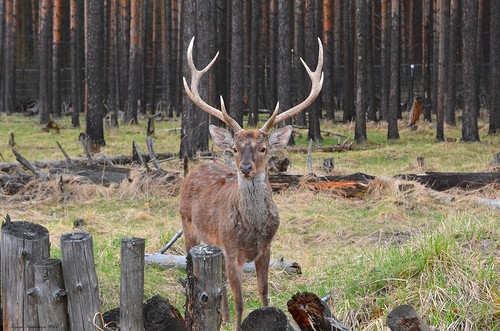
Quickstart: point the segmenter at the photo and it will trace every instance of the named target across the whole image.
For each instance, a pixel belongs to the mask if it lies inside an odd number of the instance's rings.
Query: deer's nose
[[[240,163],[240,170],[242,174],[246,175],[250,174],[250,173],[252,169],[252,163],[248,162],[244,162]]]

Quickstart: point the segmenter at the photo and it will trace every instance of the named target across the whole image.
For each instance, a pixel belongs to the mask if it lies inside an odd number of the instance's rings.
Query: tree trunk
[[[447,90],[445,100],[445,123],[454,126],[456,125],[455,111],[456,103],[456,87],[457,73],[456,64],[458,60],[458,46],[460,41],[459,26],[460,22],[459,13],[459,0],[451,0],[450,9],[450,23],[448,37],[449,35],[448,56],[449,58],[447,66]]]
[[[477,4],[473,1],[463,1],[462,24],[463,75],[463,89],[464,103],[462,117],[462,141],[479,141],[478,125],[477,120],[479,112],[478,96],[479,90],[477,67]]]
[[[284,111],[292,107],[291,85],[291,74],[292,66],[291,62],[292,56],[290,53],[292,46],[291,11],[291,7],[292,3],[288,0],[278,0],[278,19],[279,23],[278,30],[279,30],[277,64],[278,62],[277,73],[277,95],[280,105],[280,110]],[[287,120],[287,124],[291,124],[291,120]]]
[[[6,37],[5,64],[5,88],[4,92],[5,102],[4,106],[6,107],[7,113],[12,113],[16,111],[16,49],[17,45],[16,41],[17,35],[17,22],[18,0],[13,0],[9,1],[6,1],[5,7],[6,15],[5,28],[6,26],[6,32],[5,39]]]
[[[80,114],[83,110],[82,93],[81,95],[82,88],[81,86],[82,82],[81,75],[82,68],[80,58],[80,54],[83,46],[80,44],[79,31],[79,26],[83,25],[83,21],[79,20],[84,17],[80,14],[79,16],[78,5],[79,0],[70,0],[70,42],[71,74],[71,92],[72,114],[72,127],[76,128],[80,127],[80,122],[79,118]]]
[[[305,51],[304,58],[306,62],[311,68],[317,66],[318,53],[316,23],[315,14],[316,0],[305,0]],[[322,141],[319,119],[319,109],[317,105],[317,98],[308,108],[309,119],[308,140],[312,140],[316,142]],[[309,87],[311,82],[306,83],[304,82],[299,82]],[[300,70],[305,70],[301,68]]]
[[[40,32],[40,59],[39,63],[40,75],[39,89],[40,101],[40,124],[47,124],[50,120],[51,108],[52,104],[50,96],[50,87],[51,83],[50,74],[50,63],[49,50],[51,41],[50,30],[50,18],[51,0],[43,0],[41,3],[40,25],[41,23]]]
[[[4,68],[4,60],[5,40],[6,42],[5,33],[5,13],[6,15],[5,8],[5,0],[0,0],[0,73],[5,73]],[[0,112],[5,112],[5,103],[6,101],[4,97],[5,96],[4,91],[5,93],[4,86],[4,79],[0,79]]]
[[[384,120],[388,120],[389,109],[390,91],[390,41],[391,43],[390,34],[390,0],[382,0],[381,7],[381,76],[381,105],[380,118]]]
[[[326,119],[332,121],[334,120],[334,109],[333,86],[333,59],[332,55],[333,51],[333,0],[325,0],[323,3],[323,43],[325,55],[323,69],[325,77],[322,91],[323,105],[326,112]]]
[[[387,139],[399,139],[398,125],[398,117],[400,110],[400,42],[399,38],[400,34],[400,0],[391,0],[391,31],[390,70],[390,94],[388,120],[388,130]]]
[[[279,101],[278,96],[278,82],[277,84],[278,76],[278,62],[279,64],[278,55],[278,47],[279,29],[278,0],[270,0],[269,7],[269,55],[268,60],[269,72],[268,74],[269,78],[268,82],[269,88],[267,88],[267,99],[268,101],[267,106],[270,110],[274,109],[272,107]],[[293,141],[293,139],[289,139],[289,143]],[[293,58],[291,60],[293,63]]]
[[[243,47],[243,40],[244,36],[243,27],[243,1],[239,0],[232,0],[231,5],[231,37],[230,86],[229,115],[238,122],[241,127],[243,124],[243,118],[244,102],[243,98],[244,90]]]
[[[334,106],[336,110],[341,109],[341,84],[339,83],[342,79],[341,59],[342,45],[342,2],[339,0],[333,0],[333,13],[334,17],[333,22],[334,26],[333,43],[333,95],[335,102]]]
[[[118,40],[118,0],[110,0],[109,7],[109,28],[108,33],[109,45],[109,49],[107,53],[108,59],[108,92],[107,103],[110,115],[110,123],[107,123],[112,127],[118,127],[119,91],[120,85],[119,87]]]
[[[346,123],[354,120],[355,113],[354,112],[354,84],[354,28],[354,0],[349,0],[344,2],[343,14],[344,30],[344,85],[343,83],[344,96],[343,122]]]
[[[449,20],[449,0],[439,0],[439,46],[438,55],[439,59],[438,64],[438,87],[436,117],[436,126],[437,130],[436,134],[436,138],[438,142],[444,141],[444,112],[447,89],[447,68],[449,64],[449,50],[447,47],[448,36],[447,36]]]
[[[140,70],[141,66],[140,61],[140,14],[141,0],[131,0],[130,20],[130,42],[129,57],[128,80],[128,93],[127,104],[125,109],[124,124],[138,124],[138,120],[137,116],[140,84]]]
[[[371,13],[370,6],[372,0],[357,0],[356,4],[357,32],[357,63],[356,96],[356,114],[355,137],[356,142],[360,144],[367,140],[366,127],[366,112],[368,95],[367,94],[367,77],[368,65],[367,60],[368,54],[367,39],[371,37],[368,25],[368,17]]]
[[[490,106],[489,128],[488,133],[491,134],[500,133],[500,43],[497,41],[500,40],[500,0],[492,0],[491,6],[490,49],[490,93],[491,97]]]
[[[422,28],[423,32],[422,36],[423,62],[423,81],[424,99],[423,103],[424,107],[424,120],[428,122],[432,122],[431,107],[432,102],[431,97],[431,77],[432,57],[433,51],[432,53],[433,44],[432,40],[433,22],[433,5],[432,7],[433,0],[423,0],[423,13]]]
[[[259,41],[260,35],[261,13],[261,8],[260,1],[256,0],[252,0],[251,11],[251,24],[250,57],[250,71],[249,78],[250,82],[249,103],[248,125],[252,127],[256,127],[259,121],[258,110],[259,105],[258,100],[259,97],[258,92],[258,76],[259,70],[258,66],[259,60]]]
[[[152,116],[155,112],[156,104],[156,74],[158,59],[157,54],[161,54],[159,47],[161,41],[161,37],[159,37],[159,28],[158,30],[159,22],[158,18],[161,16],[160,4],[160,0],[153,0],[153,9],[151,15],[153,16],[152,21],[151,46],[151,52],[146,52],[145,56],[149,57],[149,64],[150,68],[149,79],[150,85],[148,91],[150,97],[147,98],[151,108],[151,112]]]
[[[120,0],[119,18],[120,26],[119,33],[120,39],[119,37],[120,44],[119,48],[120,78],[120,92],[119,90],[120,99],[119,97],[120,102],[119,109],[125,110],[126,105],[128,102],[129,67],[130,45],[130,2],[135,0]]]
[[[171,85],[172,77],[172,41],[171,39],[173,35],[171,26],[172,26],[171,0],[161,0],[161,41],[162,63],[162,98],[168,114],[172,106],[172,83]]]
[[[61,117],[61,85],[60,87],[61,80],[60,76],[61,66],[61,49],[62,23],[63,7],[62,0],[54,0],[53,19],[53,38],[52,65],[52,91],[53,95],[52,100],[52,106],[53,112],[55,117]]]
[[[295,0],[294,23],[294,36],[293,45],[295,52],[293,61],[295,65],[294,76],[294,81],[297,82],[295,94],[296,96],[295,102],[299,103],[307,97],[306,90],[307,86],[301,83],[306,81],[306,72],[300,67],[301,63],[299,59],[305,55],[304,34],[304,0]],[[296,120],[297,125],[302,126],[306,126],[306,111],[298,113]]]
[[[367,21],[366,42],[366,81],[366,94],[367,104],[366,109],[367,115],[367,119],[371,121],[377,121],[376,112],[375,82],[374,61],[374,41],[373,30],[374,32],[373,23],[373,14],[374,10],[373,1],[368,1],[370,2],[366,2],[367,10]]]
[[[104,92],[102,76],[104,69],[104,9],[102,0],[87,0],[87,10],[86,14],[87,20],[87,38],[86,61],[87,110],[86,111],[86,127],[87,143],[91,152],[98,152],[101,146],[105,145],[103,124],[103,120],[105,113],[104,100],[105,96]]]

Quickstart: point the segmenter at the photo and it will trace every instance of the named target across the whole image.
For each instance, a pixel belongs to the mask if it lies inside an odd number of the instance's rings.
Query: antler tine
[[[302,111],[310,105],[314,101],[321,91],[324,79],[324,75],[322,70],[323,62],[323,47],[320,38],[318,38],[319,50],[318,59],[318,63],[316,68],[314,72],[312,71],[302,58],[300,59],[308,74],[310,78],[312,84],[310,93],[308,97],[301,103],[291,108],[276,116],[273,114],[259,131],[267,132],[275,125],[286,120],[287,119],[296,115]]]
[[[183,82],[186,93],[191,100],[201,109],[209,114],[218,118],[227,124],[236,132],[242,130],[238,123],[228,115],[223,105],[223,101],[221,97],[221,102],[223,109],[223,111],[217,109],[209,105],[200,97],[198,88],[201,77],[210,69],[215,62],[219,54],[219,51],[203,70],[197,70],[193,58],[193,48],[195,37],[193,37],[189,44],[187,52],[187,60],[191,75],[191,86],[189,87],[185,77],[183,77]]]

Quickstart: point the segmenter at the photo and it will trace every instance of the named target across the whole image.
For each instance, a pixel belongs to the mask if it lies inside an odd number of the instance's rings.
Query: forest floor
[[[281,224],[272,246],[272,257],[299,262],[303,273],[291,275],[277,270],[270,270],[270,304],[287,312],[287,301],[298,291],[313,292],[322,297],[330,292],[332,298],[328,303],[334,315],[354,330],[388,330],[385,324],[387,313],[400,304],[411,304],[428,324],[439,330],[500,330],[500,210],[478,203],[478,197],[500,199],[500,184],[494,184],[472,191],[453,190],[438,194],[418,184],[405,191],[392,179],[395,174],[431,172],[484,172],[499,171],[490,165],[494,153],[500,153],[500,135],[489,136],[485,119],[480,121],[480,143],[460,143],[461,127],[445,127],[446,142],[436,143],[434,123],[421,123],[415,132],[407,128],[404,121],[400,122],[400,140],[386,141],[386,124],[368,123],[368,141],[361,145],[353,144],[353,150],[331,153],[313,152],[314,174],[323,175],[322,160],[332,156],[335,166],[331,174],[349,174],[357,172],[377,176],[362,195],[351,199],[329,191],[313,191],[302,186],[277,193],[274,197],[280,211]],[[83,219],[86,225],[82,230],[92,233],[103,311],[119,306],[120,238],[132,236],[146,238],[146,252],[157,252],[182,226],[177,210],[179,185],[159,186],[153,182],[131,182],[105,187],[91,184],[71,183],[67,185],[68,198],[61,202],[57,193],[58,180],[47,182],[34,182],[24,191],[14,196],[7,196],[0,191],[0,216],[9,214],[12,219],[33,221],[48,228],[51,236],[51,256],[60,258],[59,241],[62,234],[73,231],[74,220]],[[0,162],[14,162],[15,158],[8,145],[9,133],[14,132],[16,149],[28,160],[48,160],[63,159],[55,141],[59,141],[72,158],[84,156],[78,137],[80,130],[71,129],[68,117],[57,121],[61,131],[43,131],[36,118],[1,115],[0,120]],[[145,300],[157,294],[165,297],[182,312],[185,298],[183,288],[176,279],[186,277],[183,270],[147,266],[145,270]],[[137,141],[142,151],[146,151],[145,143],[146,121],[142,120],[138,126],[122,126],[118,129],[106,129],[106,146],[100,152],[104,155],[131,154],[132,141]],[[179,149],[180,120],[157,122],[155,136],[157,153],[177,153]],[[354,124],[322,123],[324,146],[331,146],[354,137]],[[246,274],[244,278],[245,316],[259,305],[255,275]],[[290,173],[307,175],[306,154],[284,152],[291,160]],[[181,171],[182,165],[178,159],[162,162],[163,169]],[[307,146],[307,130],[297,129],[295,139],[299,146]],[[185,255],[182,238],[169,251],[174,254]],[[425,166],[417,164],[416,157],[424,157]]]

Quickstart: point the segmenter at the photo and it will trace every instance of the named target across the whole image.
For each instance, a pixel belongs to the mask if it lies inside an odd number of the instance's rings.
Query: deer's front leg
[[[270,259],[270,247],[266,246],[263,250],[261,254],[255,261],[256,272],[259,292],[260,297],[263,307],[269,306],[268,297],[268,274]]]
[[[226,271],[227,277],[231,287],[233,294],[236,316],[235,330],[240,330],[241,323],[242,319],[243,306],[242,287],[242,265],[239,264],[237,258],[228,257],[226,260]]]

